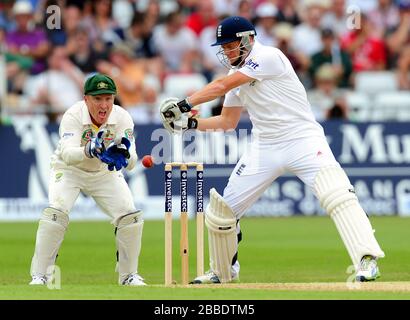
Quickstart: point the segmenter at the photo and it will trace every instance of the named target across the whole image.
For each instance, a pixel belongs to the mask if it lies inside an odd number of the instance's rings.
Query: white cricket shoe
[[[204,275],[196,277],[190,284],[217,284],[221,283],[218,276],[211,270],[208,270]],[[235,273],[232,278],[231,282],[239,282],[239,275],[236,273]]]
[[[47,283],[48,281],[46,276],[42,275],[36,275],[32,277],[32,281],[28,284],[31,285],[47,285]]]
[[[137,274],[133,273],[129,275],[121,282],[122,285],[129,286],[146,286],[147,284],[143,281],[144,279],[140,276]]]
[[[362,282],[373,281],[380,277],[380,273],[377,264],[376,258],[372,256],[368,255],[362,257],[359,268],[356,274],[356,281]]]

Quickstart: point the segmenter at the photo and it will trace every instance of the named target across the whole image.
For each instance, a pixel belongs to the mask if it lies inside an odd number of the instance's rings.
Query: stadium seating
[[[370,95],[376,94],[382,91],[386,92],[397,91],[398,89],[398,83],[397,78],[394,72],[386,71],[373,71],[371,72],[360,72],[356,74],[355,81],[355,88],[358,92],[363,93]]]
[[[349,110],[349,120],[356,121],[368,121],[371,116],[371,106],[372,106],[370,98],[367,94],[356,91],[351,91],[346,94],[346,102],[348,106]]]
[[[375,96],[374,103],[374,110],[372,120],[377,121],[391,120],[398,121],[410,121],[410,92],[399,91],[397,92],[382,92]]]
[[[410,121],[410,93],[399,90],[397,78],[395,72],[385,71],[378,71],[376,72],[361,72],[356,75],[355,82],[355,91],[349,93],[346,98],[350,110],[349,119],[357,121]]]

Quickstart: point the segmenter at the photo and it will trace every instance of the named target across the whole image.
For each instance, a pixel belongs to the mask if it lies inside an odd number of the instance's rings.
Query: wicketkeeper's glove
[[[129,149],[131,145],[131,141],[123,136],[120,141],[114,140],[107,148],[103,155],[105,160],[104,162],[108,163],[108,169],[112,172],[114,168],[118,171],[128,166],[128,160],[130,157]]]

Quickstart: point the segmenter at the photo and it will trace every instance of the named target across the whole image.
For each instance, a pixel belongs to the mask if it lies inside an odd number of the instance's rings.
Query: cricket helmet
[[[216,30],[216,42],[211,45],[214,46],[220,45],[221,47],[217,54],[218,58],[223,65],[229,68],[232,68],[241,66],[252,49],[253,45],[253,41],[251,41],[251,37],[255,36],[256,32],[255,28],[251,22],[244,18],[239,16],[235,16],[229,17],[221,21]],[[228,51],[222,47],[224,45],[235,41],[239,41],[239,46]],[[227,55],[228,52],[232,52],[238,50],[239,54],[230,60]]]
[[[255,28],[251,22],[244,18],[239,16],[235,16],[229,17],[221,21],[216,30],[216,42],[211,45],[213,46],[222,45],[227,43],[236,41],[241,40],[243,36],[256,35],[256,31]]]

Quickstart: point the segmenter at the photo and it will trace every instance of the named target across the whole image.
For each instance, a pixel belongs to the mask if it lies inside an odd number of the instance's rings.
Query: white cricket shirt
[[[225,95],[224,107],[246,107],[253,125],[252,133],[262,141],[273,142],[280,142],[312,136],[324,136],[323,128],[315,119],[309,103],[305,89],[299,80],[290,62],[284,54],[277,48],[262,45],[256,41],[242,67],[230,70],[230,74],[238,71],[256,80],[233,89]]]
[[[89,140],[96,135],[98,131],[104,128],[108,130],[107,135],[104,142],[106,147],[116,136],[127,137],[131,142],[129,163],[126,169],[132,170],[137,160],[133,130],[134,124],[130,115],[126,110],[117,105],[113,105],[112,111],[105,124],[98,128],[92,123],[85,101],[79,101],[71,107],[64,113],[59,129],[59,133],[60,139],[56,150],[51,159],[51,165],[56,169],[74,167],[89,172],[94,172],[107,170],[107,164],[103,163],[97,158],[90,159],[85,156],[84,147]]]

